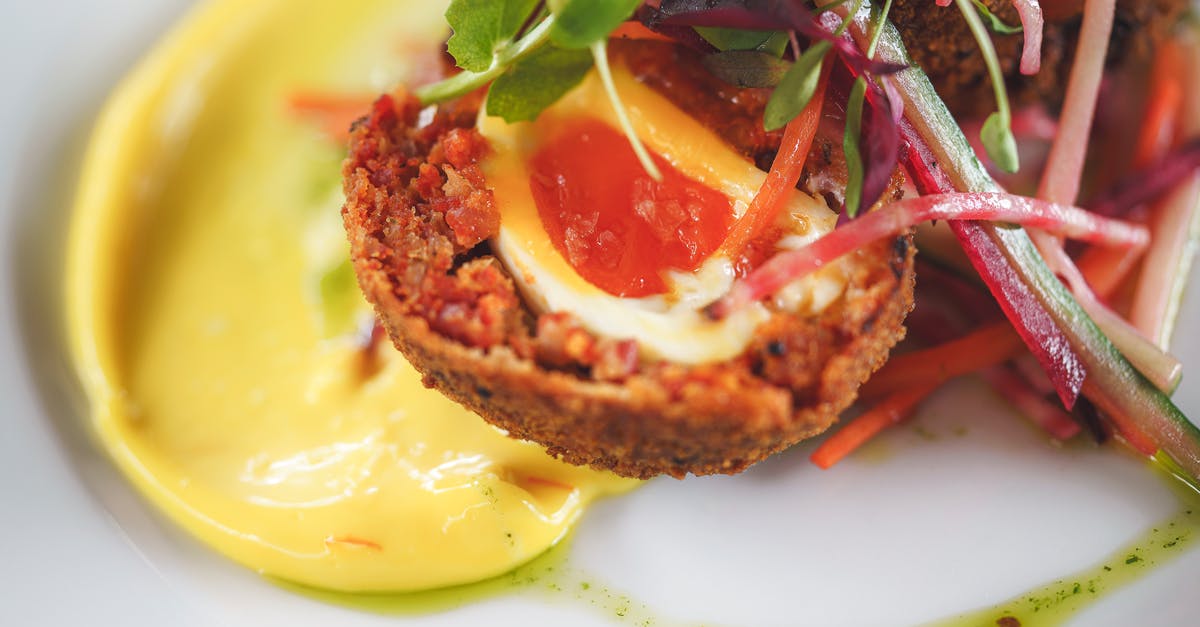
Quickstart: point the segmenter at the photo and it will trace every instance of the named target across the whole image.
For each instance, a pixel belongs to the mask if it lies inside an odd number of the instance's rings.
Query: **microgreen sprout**
[[[997,110],[986,119],[981,131],[981,140],[990,159],[1003,171],[1013,173],[1019,169],[1019,158],[1015,139],[1011,130],[1011,114],[1003,75],[996,52],[980,16],[970,0],[955,0],[978,45],[988,70],[997,102]]]
[[[457,98],[490,84],[486,111],[510,122],[532,120],[581,81],[594,64],[631,146],[648,174],[657,181],[662,179],[661,173],[634,130],[614,84],[607,59],[606,38],[641,5],[641,0],[611,0],[604,2],[585,0],[551,0],[546,8],[535,0],[453,0],[444,15],[454,32],[446,46],[462,71],[447,79],[418,89],[415,94],[425,105]],[[522,26],[533,23],[522,36]],[[764,36],[759,42],[766,45],[769,37]]]
[[[862,198],[864,175],[863,159],[859,147],[862,125],[862,117],[866,88],[866,80],[860,76],[854,82],[847,102],[845,132],[843,138],[843,148],[847,169],[847,179],[845,193],[845,204],[847,216],[853,217],[857,214]]]
[[[416,95],[424,105],[449,100],[463,96],[483,86],[497,78],[513,65],[549,41],[549,35],[556,18],[551,15],[544,19],[520,38],[514,41],[498,42],[490,62],[485,68],[475,71],[467,69],[445,80],[417,89]],[[456,31],[456,36],[460,36],[468,30]],[[452,8],[458,3],[451,3]]]
[[[627,136],[634,151],[646,172],[656,181],[663,181],[662,174],[634,129],[624,105],[619,96],[614,83],[607,59],[606,41],[602,39],[591,45],[592,54],[600,77],[622,128]]]

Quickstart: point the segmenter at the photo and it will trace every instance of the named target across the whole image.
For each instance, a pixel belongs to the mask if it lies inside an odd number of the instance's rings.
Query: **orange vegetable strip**
[[[800,179],[807,156],[811,148],[821,117],[830,64],[826,62],[816,89],[808,105],[791,121],[785,126],[780,148],[762,185],[745,213],[732,226],[728,236],[719,252],[735,260],[750,242],[774,222]]]
[[[1140,170],[1162,159],[1170,150],[1178,131],[1184,103],[1184,95],[1179,77],[1184,76],[1187,70],[1183,48],[1170,40],[1157,48],[1149,82],[1146,107],[1136,146],[1133,167]],[[1142,257],[1141,251],[1123,250],[1091,246],[1078,260],[1077,264],[1084,277],[1101,299],[1109,299]]]
[[[1182,294],[1190,269],[1193,253],[1188,250],[1200,229],[1200,173],[1194,173],[1152,208],[1151,231],[1155,246],[1147,252],[1137,284],[1130,313],[1130,321],[1164,350],[1169,345]],[[1178,91],[1182,100],[1177,106],[1170,131],[1165,129],[1143,128],[1144,135],[1158,135],[1145,141],[1173,141],[1183,136],[1195,136],[1200,126],[1200,100],[1194,92],[1184,92],[1180,85],[1193,85],[1200,76],[1200,66],[1195,59],[1200,46],[1193,35],[1183,41],[1173,40],[1160,46],[1155,57],[1154,71],[1149,106],[1153,109],[1156,97],[1164,97],[1156,88]],[[1165,153],[1170,148],[1169,144],[1161,148]]]
[[[1134,163],[1135,170],[1144,168],[1166,155],[1175,140],[1184,104],[1184,94],[1181,79],[1188,71],[1184,48],[1175,42],[1165,42],[1157,48],[1152,67],[1146,109],[1137,142]]]
[[[1165,155],[1173,141],[1182,107],[1183,99],[1182,87],[1176,82],[1170,81],[1163,84],[1153,86],[1147,105],[1146,118],[1138,140],[1134,163],[1136,168],[1144,167]]]
[[[287,101],[287,107],[296,116],[316,119],[324,132],[334,139],[341,141],[348,139],[350,127],[356,120],[368,113],[373,98],[362,96],[300,91],[292,94]]]
[[[1119,249],[1111,247],[1093,246],[1085,250],[1076,261],[1076,265],[1086,281],[1101,300],[1106,302],[1114,294],[1145,254],[1145,249]]]
[[[862,398],[877,398],[926,385],[937,386],[953,378],[1005,362],[1021,354],[1024,344],[1007,321],[1000,321],[983,327],[962,337],[930,348],[894,356],[859,390]]]
[[[614,39],[618,38],[640,40],[653,40],[671,42],[673,43],[675,40],[665,35],[655,32],[638,22],[634,21],[627,21],[620,24],[615,30],[610,33],[609,38]]]
[[[365,548],[376,551],[381,551],[383,546],[373,541],[347,535],[348,536],[332,537],[326,538],[324,542],[326,545],[335,544],[340,544]]]
[[[855,418],[839,429],[820,444],[810,457],[810,461],[822,469],[828,469],[886,428],[903,420],[909,416],[916,405],[936,389],[937,384],[927,384],[892,394],[861,415]]]
[[[536,485],[554,488],[570,491],[576,489],[572,485],[554,480],[538,476],[528,476],[523,479],[523,483],[532,485]]]

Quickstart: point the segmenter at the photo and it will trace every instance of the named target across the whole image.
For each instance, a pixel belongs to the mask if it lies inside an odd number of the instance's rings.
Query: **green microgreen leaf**
[[[519,39],[507,46],[502,47],[496,51],[493,61],[486,69],[479,71],[466,70],[444,80],[418,89],[415,94],[423,104],[431,104],[460,97],[483,86],[498,77],[512,64],[536,50],[549,40],[549,34],[554,24],[555,17],[551,15],[540,22]]]
[[[1016,143],[1011,131],[1011,114],[1004,79],[994,47],[979,14],[969,0],[955,0],[968,25],[984,58],[997,102],[997,111],[987,119],[981,133],[981,139],[988,155],[995,164],[1005,172],[1013,173],[1019,169],[1019,158],[1016,148]]]
[[[510,123],[533,120],[543,110],[548,107],[581,82],[593,64],[593,56],[586,50],[568,50],[552,46],[545,46],[515,64],[505,73],[496,79],[490,88],[486,107],[489,115],[498,116]]]
[[[863,107],[867,85],[864,78],[860,76],[854,83],[847,101],[845,130],[843,140],[843,148],[847,170],[847,180],[845,194],[845,202],[846,212],[849,217],[855,217],[859,211],[863,193],[864,171],[862,156],[859,147],[859,141],[861,136]]]
[[[634,129],[625,107],[618,94],[607,59],[607,39],[602,39],[591,45],[592,55],[599,75],[623,130],[643,167],[653,180],[661,182],[663,177],[660,171]]]
[[[707,55],[702,60],[703,64],[714,76],[731,85],[744,88],[764,88],[777,86],[792,64],[767,53],[750,50],[730,50]]]
[[[556,20],[550,35],[553,42],[561,47],[571,49],[583,49],[606,40],[609,34],[630,17],[636,8],[641,5],[641,0],[549,0],[548,5]]]
[[[1023,32],[1023,28],[1019,25],[1013,26],[1003,21],[990,10],[987,5],[980,0],[973,0],[974,4],[983,18],[987,23],[990,30],[996,33],[1006,35],[1015,34]]]
[[[445,18],[454,32],[447,42],[447,48],[459,67],[467,71],[482,72],[491,66],[499,49],[511,42],[536,6],[538,0],[453,0],[445,12]]]
[[[821,65],[832,45],[827,41],[821,40],[808,48],[784,75],[765,106],[763,122],[765,130],[770,131],[781,128],[797,116],[806,107],[816,91],[821,73]]]
[[[989,157],[1002,171],[1011,173],[1019,170],[1019,157],[1016,142],[1008,122],[997,112],[993,112],[986,120],[981,130],[981,140]]]
[[[698,26],[693,29],[706,41],[720,51],[756,51],[770,54],[776,57],[781,57],[789,42],[788,34],[783,31],[760,31],[713,27],[702,27]]]

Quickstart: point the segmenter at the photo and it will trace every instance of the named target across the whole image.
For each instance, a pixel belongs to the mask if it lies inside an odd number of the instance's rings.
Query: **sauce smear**
[[[682,174],[659,156],[653,156],[663,175],[663,181],[654,181],[643,169],[625,137],[600,120],[584,118],[562,125],[530,159],[530,187],[541,219],[557,250],[584,279],[607,292],[620,297],[639,297],[665,293],[669,289],[662,275],[667,270],[692,271],[724,241],[733,220],[731,203],[723,194]]]

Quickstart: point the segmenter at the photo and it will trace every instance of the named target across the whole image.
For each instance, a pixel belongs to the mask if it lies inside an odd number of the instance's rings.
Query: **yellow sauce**
[[[218,0],[201,6],[121,86],[102,114],[88,151],[72,227],[67,278],[70,346],[91,405],[91,421],[100,442],[145,496],[192,533],[236,561],[265,574],[315,587],[342,590],[417,590],[475,581],[510,570],[555,545],[594,497],[631,488],[635,482],[559,463],[532,444],[515,441],[420,384],[419,376],[388,344],[366,351],[353,331],[369,313],[339,260],[347,253],[337,211],[337,146],[286,112],[284,102],[297,89],[368,95],[386,89],[415,71],[405,53],[438,45],[442,6],[418,1]]]

